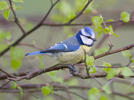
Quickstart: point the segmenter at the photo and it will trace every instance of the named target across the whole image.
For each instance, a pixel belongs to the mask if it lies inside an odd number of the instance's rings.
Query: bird
[[[55,58],[58,62],[58,64],[64,64],[69,66],[70,72],[72,75],[75,71],[76,72],[74,65],[74,64],[84,61],[85,52],[86,53],[88,53],[96,40],[95,34],[93,30],[90,27],[86,26],[84,27],[77,32],[76,33],[76,34],[71,37],[66,39],[66,40],[59,42],[51,46],[47,49],[39,51],[31,52],[32,53],[27,53],[25,56],[37,55],[42,54],[46,54],[51,56]]]

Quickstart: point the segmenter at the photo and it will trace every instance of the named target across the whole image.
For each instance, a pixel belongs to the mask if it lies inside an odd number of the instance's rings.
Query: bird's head
[[[79,44],[90,46],[92,46],[96,40],[95,35],[95,34],[92,29],[89,28],[89,27],[85,27],[78,31],[77,35],[76,33],[76,37],[77,37],[79,42],[81,43]]]

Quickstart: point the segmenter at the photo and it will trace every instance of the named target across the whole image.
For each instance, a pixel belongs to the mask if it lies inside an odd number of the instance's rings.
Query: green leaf
[[[11,40],[11,33],[9,32],[0,32],[0,42],[4,40],[5,39],[9,40],[10,38]]]
[[[57,77],[54,71],[53,72],[49,72],[48,74],[51,79],[55,82],[63,83],[63,79],[61,77]]]
[[[7,9],[8,5],[6,1],[0,1],[0,10],[2,10]]]
[[[125,23],[129,22],[130,18],[130,14],[128,12],[124,11],[122,13],[121,11],[120,19]]]
[[[75,9],[76,14],[77,13],[83,9],[84,5],[86,5],[87,1],[88,0],[74,0],[75,2],[73,3],[75,3],[74,7]],[[91,2],[85,10],[84,13],[90,13],[94,8],[93,2]]]
[[[3,56],[2,58],[1,56],[2,66],[5,67],[9,66],[9,62],[7,58]]]
[[[110,34],[116,37],[118,37],[118,35],[114,33],[113,29],[111,25],[110,25],[104,29],[104,33],[106,34]]]
[[[23,49],[11,47],[10,50],[10,65],[13,69],[14,70],[16,71],[21,65],[22,63],[22,59],[24,54],[22,50]]]
[[[95,56],[96,56],[108,51],[110,49],[107,47],[103,47],[101,48],[100,48],[96,50],[95,51]]]
[[[7,46],[8,45],[4,43],[0,43],[0,52],[4,50]]]
[[[89,88],[88,95],[96,95],[97,96],[100,92],[101,91],[97,88],[91,88],[90,90]]]
[[[74,12],[78,12],[81,11],[84,5],[86,0],[74,0],[75,5],[75,9],[76,11]]]
[[[71,86],[74,85],[78,85],[78,80],[74,78],[75,79],[71,79],[67,81],[66,80],[67,85]]]
[[[111,30],[109,29],[111,28],[107,27],[104,29],[104,33],[109,34]]]
[[[93,16],[91,19],[91,20],[93,24],[93,25],[97,26],[102,24],[103,20],[103,18],[99,16]]]
[[[5,32],[4,37],[8,40],[12,39],[11,38],[11,33],[9,32]]]
[[[112,69],[111,70],[107,72],[106,80],[107,78],[108,80],[113,78],[117,73],[116,70]]]
[[[132,56],[131,53],[128,51],[130,50],[126,50],[121,52],[124,57],[132,58],[130,57]]]
[[[73,9],[70,4],[66,1],[62,1],[57,5],[59,6],[57,6],[60,12],[62,12],[62,13],[64,16],[66,20],[67,17],[68,20],[74,17],[75,15],[75,11],[74,13]],[[63,16],[62,17],[63,20]]]
[[[99,100],[108,100],[108,99],[105,95],[101,95],[99,98]]]
[[[39,62],[39,64],[40,68],[44,68],[43,57],[42,56],[38,56]]]
[[[104,72],[108,73],[111,69],[111,64],[106,62],[104,62],[103,65],[104,66],[108,68],[104,68]]]
[[[65,19],[63,18],[64,17],[58,14],[53,14],[51,17],[52,20],[56,22],[65,22]]]
[[[9,17],[9,9],[5,9],[7,10],[3,10],[3,16],[7,21]]]
[[[89,66],[93,66],[94,64],[94,58],[95,57],[86,55],[86,64]]]
[[[95,9],[93,8],[95,8],[93,4],[93,3],[92,1],[86,9],[85,9],[84,13],[90,13],[91,11],[95,11]]]
[[[21,48],[17,48],[11,47],[10,50],[10,57],[13,59],[22,59],[24,55],[24,53]]]
[[[104,61],[103,66],[107,67],[111,67],[111,64],[107,62],[105,62]]]
[[[121,69],[123,70],[121,72],[123,76],[130,76],[134,75],[132,71],[129,67],[125,67]]]
[[[17,83],[13,81],[10,87],[12,89],[18,89],[20,93],[20,95],[23,95],[23,90]]]
[[[0,42],[4,40],[5,36],[4,35],[5,33],[4,32],[0,32]]]
[[[101,35],[103,33],[103,29],[101,25],[98,25],[94,26],[94,32],[98,33],[97,34],[97,37]]]
[[[21,66],[22,62],[20,59],[11,59],[10,61],[10,65],[14,71],[19,70],[17,69]]]
[[[89,73],[96,73],[96,68],[92,66],[93,67],[90,67]]]
[[[134,61],[134,59],[131,58],[130,61],[130,63],[133,63]]]
[[[88,99],[91,100],[98,100],[98,97],[97,96],[99,95],[100,91],[98,88],[91,88],[88,92]]]
[[[10,87],[12,89],[16,89],[17,87],[17,83],[13,81]]]
[[[13,0],[13,2],[20,2],[20,3],[25,1],[21,0]]]
[[[32,23],[27,23],[26,26],[27,31],[28,30],[32,29],[33,25]]]
[[[88,100],[98,100],[98,97],[94,95],[89,95],[88,98]]]
[[[41,87],[41,91],[44,97],[45,96],[46,96],[52,92],[52,87],[48,86],[43,86]]]
[[[18,89],[21,96],[23,95],[23,89],[19,86],[17,86],[17,90]]]
[[[111,94],[111,91],[108,85],[104,85],[102,88],[107,94]]]

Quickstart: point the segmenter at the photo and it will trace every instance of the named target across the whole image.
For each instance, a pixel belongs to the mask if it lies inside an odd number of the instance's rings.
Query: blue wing
[[[71,52],[77,50],[80,46],[79,45],[75,45],[67,44],[61,42],[61,43],[56,44],[50,47],[49,49],[42,51],[43,54],[43,52],[46,53],[52,53],[65,52]]]
[[[49,53],[53,53],[66,52],[71,52],[77,50],[80,46],[75,37],[71,37],[73,38],[70,38],[62,42],[60,42],[56,44],[45,50],[33,52],[31,53],[27,53],[26,56],[40,54]]]

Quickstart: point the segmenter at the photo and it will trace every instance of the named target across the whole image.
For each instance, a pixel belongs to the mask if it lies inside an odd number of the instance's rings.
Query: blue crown
[[[92,29],[86,26],[85,28],[84,26],[84,31],[90,35],[91,37],[93,33],[94,33]]]

